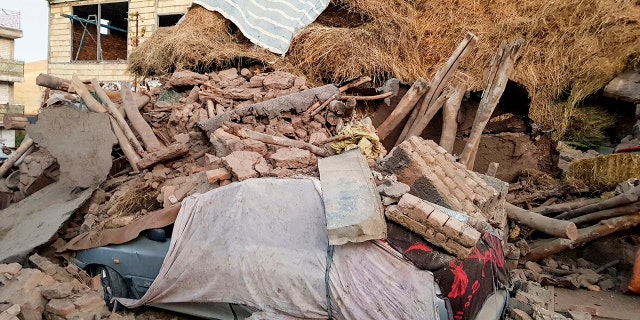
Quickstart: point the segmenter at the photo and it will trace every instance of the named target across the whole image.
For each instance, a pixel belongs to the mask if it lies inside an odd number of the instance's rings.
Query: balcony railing
[[[20,61],[4,59],[0,59],[0,76],[8,76],[22,78],[24,77],[24,62]]]
[[[13,29],[17,29],[19,30],[21,26],[21,21],[20,12],[4,9],[0,8],[0,27],[4,27]]]

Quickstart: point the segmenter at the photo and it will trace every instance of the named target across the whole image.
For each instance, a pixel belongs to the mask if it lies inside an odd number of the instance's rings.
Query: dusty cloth
[[[497,290],[502,288],[510,282],[504,265],[504,255],[501,244],[498,238],[488,233],[484,234],[476,246],[466,259],[461,260],[442,254],[427,243],[419,236],[397,224],[388,222],[388,242],[419,268],[432,270],[435,278],[440,287],[442,292],[450,301],[452,309],[454,320],[462,320],[475,319],[487,298]]]
[[[324,11],[329,4],[329,0],[263,0],[259,1],[249,0],[197,0],[193,2],[209,10],[218,12],[235,24],[246,37],[254,43],[274,53],[281,54],[286,53],[293,38],[302,28],[311,23]]]
[[[269,314],[280,314],[298,318],[325,319],[329,318],[327,293],[330,297],[333,319],[436,319],[434,281],[431,272],[419,270],[399,256],[386,243],[370,241],[333,247],[333,255],[329,250],[325,216],[318,181],[310,179],[249,179],[185,199],[176,220],[169,250],[157,277],[145,295],[139,300],[120,299],[125,306],[132,307],[148,304],[179,302],[227,302],[251,306]],[[330,269],[327,279],[324,273]]]
[[[351,138],[342,141],[334,142],[329,145],[336,153],[341,153],[358,148],[360,148],[364,156],[368,159],[375,159],[386,154],[386,149],[385,149],[376,133],[376,129],[372,124],[370,118],[367,117],[355,123],[347,125],[345,128],[340,131],[338,135],[343,136],[350,136]]]

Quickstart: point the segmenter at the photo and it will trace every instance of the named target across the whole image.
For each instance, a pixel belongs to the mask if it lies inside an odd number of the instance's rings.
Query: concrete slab
[[[384,216],[384,210],[370,169],[359,148],[339,155],[319,159],[318,164],[322,189],[330,245],[340,245],[349,242],[361,242],[374,239],[381,239],[386,237],[386,224]]]

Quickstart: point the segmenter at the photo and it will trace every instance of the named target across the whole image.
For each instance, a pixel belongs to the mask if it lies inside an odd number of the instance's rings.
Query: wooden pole
[[[640,213],[640,202],[638,201],[636,202],[620,206],[593,212],[579,216],[575,218],[568,220],[578,225],[610,218],[627,215],[629,214]]]
[[[510,75],[514,68],[514,64],[520,55],[522,46],[524,45],[524,39],[516,39],[511,45],[501,44],[489,67],[485,81],[487,85],[483,93],[469,138],[462,153],[460,162],[466,165],[467,169],[472,170],[474,165],[481,135],[504,91]]]
[[[449,79],[454,75],[461,60],[468,56],[476,45],[478,38],[471,33],[468,33],[450,57],[444,67],[439,69],[430,83],[430,87],[426,94],[422,103],[416,112],[415,116],[410,118],[405,127],[396,145],[411,136],[419,136],[432,118],[425,117],[429,108],[435,107],[435,102],[440,96],[446,86]],[[436,113],[432,111],[433,115]]]
[[[467,86],[470,79],[468,75],[458,71],[450,83],[451,88],[450,93],[444,105],[443,112],[443,124],[440,141],[440,146],[444,148],[447,152],[452,154],[457,130],[457,119],[462,100],[467,90]]]
[[[545,206],[541,206],[531,209],[531,211],[544,215],[548,215],[565,212],[570,210],[592,204],[601,202],[603,200],[596,198],[591,198],[587,199],[581,199],[569,202],[561,203]]]
[[[359,86],[372,80],[371,77],[365,76],[360,78],[359,77],[358,81],[352,82],[345,85],[339,88],[339,92],[342,93],[343,93],[349,89],[352,88]]]
[[[145,151],[126,121],[116,105],[112,102],[105,92],[95,79],[91,79],[91,83],[94,90],[98,96],[103,102],[104,106],[106,106],[106,109],[110,116],[114,118],[123,131],[129,141],[138,154],[143,155],[145,154]],[[77,78],[78,77],[74,76],[74,85]],[[92,96],[89,95],[90,98],[95,101]],[[87,103],[87,100],[82,99]]]
[[[340,100],[348,100],[352,99],[358,101],[368,101],[384,99],[389,97],[393,95],[393,92],[387,92],[385,93],[376,95],[366,96],[341,96],[337,99]]]
[[[603,201],[578,208],[573,209],[561,214],[556,217],[558,219],[571,219],[579,216],[585,214],[593,212],[617,207],[625,205],[636,202],[640,199],[640,186],[637,186],[619,195]]]
[[[505,208],[509,219],[537,230],[553,236],[574,240],[576,239],[578,235],[576,225],[571,222],[553,219],[518,207],[512,204],[506,203]]]
[[[133,98],[131,88],[128,83],[123,82],[121,85],[121,96],[125,112],[132,126],[136,131],[138,133],[148,152],[156,151],[164,147],[155,135],[152,129],[142,116]]]
[[[33,145],[33,140],[30,138],[26,138],[20,145],[9,158],[4,161],[0,167],[0,177],[4,177],[5,175],[14,163]]]
[[[380,139],[383,140],[394,130],[411,111],[415,106],[419,99],[425,94],[429,87],[428,83],[423,78],[418,78],[398,103],[392,112],[378,128],[377,133]]]
[[[596,225],[584,228],[578,230],[578,237],[574,240],[556,238],[539,240],[530,244],[531,251],[523,258],[530,261],[539,260],[568,249],[576,248],[589,242],[606,236],[615,232],[627,230],[639,224],[640,224],[640,214],[633,214],[604,220]]]

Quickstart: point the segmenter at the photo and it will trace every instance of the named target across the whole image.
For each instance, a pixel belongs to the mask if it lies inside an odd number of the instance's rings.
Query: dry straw
[[[480,38],[477,51],[460,67],[472,76],[472,89],[482,89],[482,73],[500,43],[522,37],[527,41],[522,56],[511,78],[526,86],[531,98],[530,117],[544,128],[554,128],[558,137],[563,136],[577,105],[587,96],[597,91],[627,66],[640,66],[640,7],[637,0],[494,0],[486,1],[470,0],[448,1],[416,0],[342,0],[332,2],[332,6],[313,24],[305,28],[294,40],[285,59],[256,48],[241,36],[229,34],[227,22],[220,16],[197,7],[189,12],[183,24],[157,31],[130,56],[130,71],[140,76],[155,76],[170,72],[177,68],[188,68],[201,71],[215,65],[223,65],[241,59],[254,59],[274,68],[305,74],[310,80],[334,82],[363,74],[375,76],[378,82],[392,76],[411,83],[418,77],[430,78],[449,56],[466,32],[472,32]]]
[[[581,181],[592,190],[599,191],[603,191],[610,190],[620,183],[632,178],[640,178],[640,154],[615,154],[577,160],[572,162],[566,175],[566,180],[571,181],[576,180]]]

